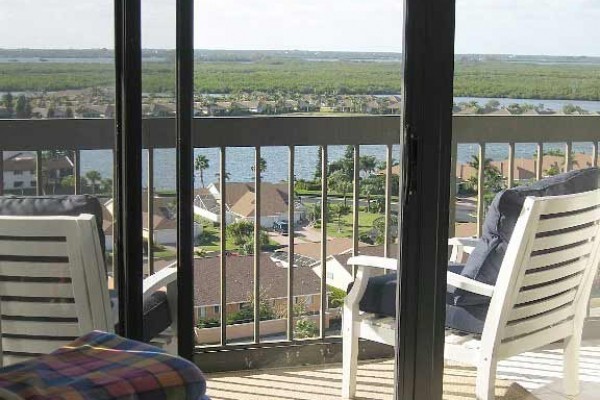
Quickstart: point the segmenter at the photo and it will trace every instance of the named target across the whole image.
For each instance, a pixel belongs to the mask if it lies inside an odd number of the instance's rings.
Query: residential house
[[[48,108],[44,107],[33,107],[32,109],[31,118],[34,119],[44,119],[48,118]]]
[[[370,100],[372,101],[369,101],[363,105],[363,111],[364,113],[373,114],[378,114],[380,111],[380,107],[379,103],[375,100]]]
[[[37,185],[37,176],[36,172],[37,164],[37,155],[32,152],[4,152],[3,176],[4,180],[4,190],[14,191],[35,189]],[[44,167],[44,184],[55,188],[60,185],[63,178],[73,173],[73,161],[66,156],[45,160]]]
[[[232,104],[231,102],[216,102],[216,103],[208,105],[208,114],[214,116],[224,116],[228,114]]]
[[[91,104],[85,104],[76,108],[74,114],[75,118],[83,118],[81,119],[90,118],[105,118],[106,106]]]
[[[514,161],[514,177],[515,181],[524,181],[531,180],[536,178],[537,164],[537,158],[516,158]],[[563,170],[565,161],[563,156],[546,155],[543,157],[542,172],[545,176],[550,169]],[[456,176],[459,180],[466,182],[472,177],[477,177],[477,170],[467,163],[457,164]],[[587,168],[592,166],[590,156],[586,154],[577,153],[572,156],[573,166],[577,168]],[[502,176],[507,177],[509,168],[509,160],[495,160],[490,163],[492,167],[496,167]]]
[[[221,273],[221,256],[195,259],[195,291],[194,302],[196,319],[218,318],[221,312],[221,295],[220,291]],[[250,305],[254,286],[254,256],[228,255],[226,259],[227,268],[226,273],[227,289],[226,296],[226,313],[230,315],[241,310],[241,308]],[[275,312],[285,310],[287,306],[287,267],[279,262],[272,260],[268,253],[260,253],[260,279],[261,295],[263,299],[268,300]],[[294,269],[294,302],[304,302],[306,314],[317,313],[320,309],[320,280],[310,267],[302,267]]]
[[[176,105],[173,103],[154,103],[150,105],[150,115],[153,117],[171,117],[176,115]]]
[[[402,107],[400,102],[389,102],[386,107],[385,112],[387,114],[401,114],[401,107]]]
[[[175,245],[177,241],[177,215],[174,205],[175,197],[167,197],[155,196],[154,200],[153,227],[153,239],[154,243],[162,245]],[[106,240],[106,249],[112,248],[112,232],[113,210],[113,199],[111,199],[104,204],[107,213],[104,213],[104,221],[103,228],[105,232]],[[143,235],[147,238],[149,234],[149,229],[150,223],[149,218],[147,201],[143,201],[142,211]],[[203,225],[194,222],[194,238],[203,232]],[[147,199],[147,192],[143,191],[142,198]]]
[[[296,243],[294,247],[294,266],[297,267],[307,266],[312,267],[316,265],[320,265],[321,255],[321,242],[309,242],[307,243]],[[348,238],[327,238],[326,255],[329,256],[345,252],[351,250],[353,245],[353,240]],[[275,251],[271,254],[271,258],[280,262],[286,266],[289,264],[288,257],[288,251],[286,247]]]
[[[298,110],[302,112],[318,112],[319,110],[319,105],[309,96],[305,96],[305,97],[299,100],[298,101]]]
[[[232,110],[236,110],[241,113],[246,113],[259,114],[264,111],[264,105],[261,101],[255,100],[246,100],[234,102],[232,106]]]
[[[260,225],[266,228],[271,228],[275,222],[288,220],[288,204],[289,198],[287,188],[287,183],[274,183],[262,182],[261,187],[261,212]],[[240,220],[254,221],[255,199],[254,183],[234,182],[227,182],[226,197],[227,219],[228,223]],[[211,184],[206,191],[197,192],[195,207],[196,214],[214,222],[218,222],[221,198],[219,184]],[[303,204],[296,202],[295,206],[294,221],[297,223],[305,218],[306,210]]]

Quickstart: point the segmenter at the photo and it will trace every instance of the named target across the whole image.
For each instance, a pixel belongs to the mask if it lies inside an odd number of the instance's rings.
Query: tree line
[[[244,92],[319,94],[398,94],[402,91],[401,64],[397,62],[353,62],[349,61],[329,62],[316,62],[275,58],[254,62],[196,62],[194,85],[196,93],[213,93],[228,94]],[[600,100],[600,76],[595,65],[544,65],[509,63],[496,61],[473,63],[457,61],[455,71],[454,95],[468,97],[508,97],[512,98]],[[3,72],[0,76],[0,92],[15,91],[54,91],[114,86],[114,68],[112,64],[38,63],[3,63]],[[175,93],[175,67],[173,63],[161,62],[150,62],[143,65],[143,90],[148,93]]]

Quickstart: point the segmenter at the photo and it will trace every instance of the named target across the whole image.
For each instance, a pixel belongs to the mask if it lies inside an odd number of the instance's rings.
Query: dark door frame
[[[405,0],[404,17],[404,84],[403,91],[404,107],[401,143],[403,148],[401,184],[399,257],[397,302],[396,375],[395,386],[396,398],[406,400],[426,400],[441,399],[442,394],[447,254],[452,127],[455,2],[451,0]]]
[[[119,321],[118,332],[128,338],[139,340],[143,338],[143,278],[142,195],[141,185],[142,179],[142,119],[141,96],[142,85],[141,74],[141,0],[115,0],[115,65],[116,75],[114,173],[114,267],[119,299]]]

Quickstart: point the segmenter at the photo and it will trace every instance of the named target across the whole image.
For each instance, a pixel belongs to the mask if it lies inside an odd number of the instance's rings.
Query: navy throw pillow
[[[600,187],[600,168],[587,168],[550,177],[528,185],[505,190],[497,194],[488,211],[483,227],[482,235],[480,241],[469,258],[461,275],[492,285],[496,282],[505,253],[513,231],[522,209],[525,199],[530,196],[539,197],[574,194],[594,190]],[[489,298],[457,289],[454,293],[455,305],[475,305],[489,302]]]

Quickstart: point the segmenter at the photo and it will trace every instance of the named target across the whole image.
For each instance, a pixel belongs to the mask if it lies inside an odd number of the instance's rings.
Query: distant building
[[[25,190],[31,190],[37,188],[37,176],[36,172],[37,166],[37,155],[32,152],[4,152],[3,176],[4,180],[4,190],[14,191]],[[73,174],[73,162],[66,156],[48,159],[44,163],[44,177],[46,186],[60,186],[63,178]]]
[[[289,200],[287,183],[275,183],[262,182],[261,187],[261,210],[260,225],[267,228],[271,228],[274,222],[288,220],[288,204]],[[254,221],[255,215],[255,194],[254,183],[228,182],[226,188],[226,196],[227,222],[231,223],[240,220]],[[196,192],[195,207],[196,214],[213,222],[219,222],[221,195],[219,184],[212,184],[207,188]],[[296,202],[294,206],[294,219],[296,223],[305,218],[306,211],[303,204]]]
[[[154,103],[150,105],[149,112],[151,117],[171,117],[176,115],[176,105],[173,103]]]
[[[221,311],[220,307],[221,256],[195,259],[194,304],[197,319],[206,318],[218,318]],[[226,311],[228,315],[239,311],[242,307],[249,306],[252,296],[254,285],[254,255],[244,256],[231,255],[226,257],[227,271],[227,291],[226,295],[227,303]],[[283,310],[287,305],[287,267],[280,263],[272,260],[268,253],[261,253],[260,258],[261,273],[260,278],[261,296],[276,310]],[[293,293],[295,302],[302,300],[305,306],[305,313],[314,313],[320,311],[320,280],[309,267],[294,268],[294,284]]]
[[[513,174],[515,181],[524,181],[531,180],[536,178],[537,164],[537,158],[516,158],[514,161],[514,169]],[[565,161],[563,156],[545,155],[543,158],[542,169],[542,173],[545,177],[548,171],[552,169],[556,170],[563,171]],[[463,182],[477,176],[477,170],[467,163],[458,164],[456,171],[456,177]],[[575,153],[572,158],[573,166],[577,168],[587,168],[592,166],[590,154]],[[508,177],[509,165],[509,160],[493,160],[490,165],[497,168],[503,177]]]
[[[174,201],[174,197],[165,197],[155,196],[154,201],[153,230],[153,240],[155,244],[168,245],[175,245],[177,241],[177,218],[176,211],[172,205]],[[105,211],[103,214],[104,220],[103,224],[106,240],[106,247],[109,252],[112,248],[113,218],[113,199],[109,199],[104,205]],[[147,238],[149,233],[149,218],[147,201],[143,201],[142,209],[143,236]],[[203,232],[203,225],[194,222],[194,238]],[[142,195],[145,200],[148,197],[145,191]]]

